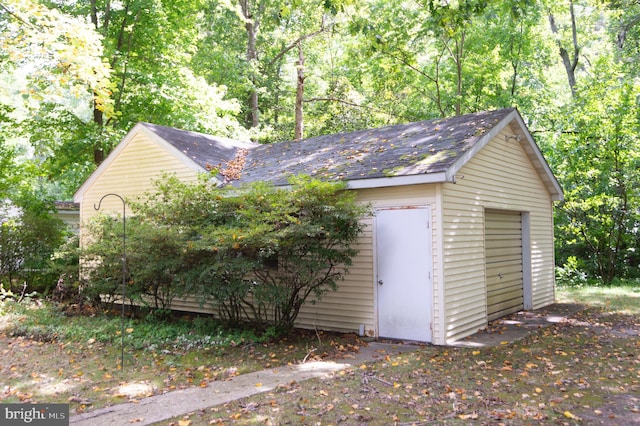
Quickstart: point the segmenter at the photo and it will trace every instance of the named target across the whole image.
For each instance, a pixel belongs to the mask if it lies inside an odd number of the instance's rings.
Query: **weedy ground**
[[[558,291],[558,301],[585,303],[585,308],[569,320],[531,333],[527,338],[512,344],[478,349],[425,346],[419,350],[344,370],[329,378],[289,383],[269,392],[173,419],[163,424],[184,425],[229,424],[301,425],[476,424],[588,424],[625,425],[640,424],[640,287],[567,289]],[[261,340],[246,334],[207,328],[202,319],[169,324],[130,320],[121,336],[119,319],[100,316],[65,316],[48,307],[19,308],[6,305],[0,313],[0,402],[69,402],[76,412],[116,403],[135,400],[158,393],[191,386],[207,386],[211,381],[227,379],[235,375],[312,358],[340,358],[366,344],[352,335],[299,331],[286,338]],[[124,369],[120,369],[121,341],[125,340]]]

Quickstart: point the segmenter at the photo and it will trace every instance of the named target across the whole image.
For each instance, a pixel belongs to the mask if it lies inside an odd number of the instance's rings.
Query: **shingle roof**
[[[346,180],[352,189],[402,185],[419,183],[454,182],[457,171],[507,125],[513,123],[513,137],[522,143],[523,148],[555,200],[563,199],[562,190],[515,107],[447,118],[316,137],[300,141],[282,142],[264,145],[218,137],[146,123],[137,124],[100,166],[78,190],[74,196],[76,202],[81,201],[84,193],[128,144],[140,130],[156,136],[156,142],[178,155],[194,170],[201,171],[219,168],[222,183],[231,182],[235,185],[257,181],[271,182],[276,185],[286,185],[291,175],[305,174],[321,180]]]
[[[67,201],[55,201],[55,206],[58,211],[62,210],[67,211],[72,211],[79,210],[80,208],[80,204],[75,202]]]
[[[289,175],[304,174],[321,179],[354,181],[352,180],[427,174],[445,172],[452,164],[468,151],[490,130],[515,109],[511,108],[499,110],[413,123],[396,125],[347,133],[321,136],[299,141],[285,142],[256,146],[250,150],[239,183],[255,181],[269,181],[277,185],[286,184]]]
[[[147,123],[140,123],[145,127],[163,139],[204,169],[221,166],[234,159],[238,149],[249,149],[257,147],[258,144],[219,137]]]

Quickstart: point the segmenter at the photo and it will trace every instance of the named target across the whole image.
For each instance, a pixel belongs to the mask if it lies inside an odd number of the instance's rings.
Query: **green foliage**
[[[20,174],[15,165],[16,148],[8,144],[7,137],[9,130],[16,124],[9,118],[10,108],[0,103],[0,199],[4,199],[8,198],[9,194],[15,183],[17,178]]]
[[[5,185],[4,176],[10,176],[21,185],[44,191],[59,199],[68,199],[136,122],[143,121],[220,135],[247,138],[235,117],[241,109],[237,101],[227,98],[226,88],[206,81],[189,68],[191,53],[198,37],[198,21],[192,18],[203,8],[202,2],[162,2],[129,1],[123,7],[111,8],[109,2],[96,1],[89,8],[85,3],[72,2],[64,5],[36,0],[13,1],[4,2],[0,22],[1,59],[0,64],[0,128],[4,130],[0,139],[0,173],[10,168],[12,173],[0,174],[0,195]],[[27,146],[23,156],[13,155],[11,147],[16,144]]]
[[[28,304],[32,302],[37,295],[36,292],[25,293],[27,292],[18,293],[14,293],[13,291],[5,289],[3,284],[0,282],[0,308],[6,309],[7,305],[14,304],[24,302]]]
[[[563,266],[556,267],[556,284],[560,287],[572,287],[579,288],[588,284],[588,280],[587,273],[583,271],[586,269],[576,257],[577,256],[569,256]]]
[[[28,291],[50,292],[55,287],[57,278],[53,278],[50,274],[50,259],[57,248],[63,241],[65,228],[62,221],[53,216],[46,204],[37,199],[23,199],[21,205],[3,204],[0,209],[0,282],[5,283],[10,290],[16,291],[17,287],[26,286],[22,292]]]
[[[48,288],[51,298],[56,301],[71,301],[80,299],[79,295],[81,287],[80,267],[79,244],[79,237],[75,235],[66,238],[66,241],[56,249],[48,263],[47,274],[50,283],[56,282],[55,289]]]
[[[123,273],[127,274],[126,268],[123,268],[123,259],[126,242],[121,218],[112,218],[104,215],[100,215],[92,219],[91,223],[87,225],[87,234],[91,241],[87,247],[81,249],[80,254],[82,261],[82,273],[91,284],[86,286],[82,294],[89,299],[101,309],[111,309],[117,300],[117,296],[122,294]],[[132,289],[126,288],[126,295],[130,297],[134,293]],[[128,275],[124,277],[125,283],[130,283]]]
[[[344,278],[352,259],[359,252],[353,247],[363,227],[359,220],[366,211],[355,206],[355,193],[345,192],[343,186],[298,177],[290,182],[292,186],[291,190],[280,189],[272,192],[262,185],[256,185],[247,192],[246,203],[241,211],[243,217],[252,228],[263,227],[266,232],[249,233],[242,245],[252,251],[251,255],[267,266],[253,269],[256,280],[252,292],[258,301],[264,296],[272,309],[272,314],[277,326],[291,328],[303,303],[318,301],[327,290],[336,290],[338,282]]]
[[[638,274],[637,248],[640,218],[640,137],[639,112],[636,100],[640,93],[636,84],[621,78],[618,67],[608,59],[604,58],[594,66],[599,71],[587,83],[577,87],[577,101],[563,118],[563,128],[572,130],[561,135],[556,142],[552,158],[565,189],[565,199],[556,214],[557,232],[561,242],[558,248],[558,260],[560,265],[566,264],[572,256],[578,259],[590,277],[603,280],[605,284],[611,283],[615,277],[632,277]]]
[[[343,184],[324,183],[306,178],[291,179],[291,188],[278,188],[260,183],[241,188],[218,188],[205,179],[193,184],[181,183],[175,178],[168,178],[158,183],[158,191],[132,206],[136,216],[127,221],[127,296],[138,302],[154,308],[167,308],[177,296],[191,296],[215,309],[219,318],[232,325],[251,321],[263,327],[273,326],[280,330],[288,330],[292,327],[302,305],[320,300],[323,294],[337,288],[338,282],[344,278],[357,251],[354,246],[362,229],[361,218],[367,212],[367,208],[356,205],[353,193],[345,191]],[[93,242],[84,253],[85,261],[91,265],[88,295],[93,298],[106,294],[120,295],[122,243],[122,225],[111,218],[101,216],[94,227],[90,238]]]
[[[8,0],[3,2],[3,12],[0,16],[0,32],[4,44],[3,49],[9,60],[5,72],[5,78],[14,75],[27,77],[23,80],[18,78],[19,85],[10,89],[17,92],[23,99],[21,107],[30,112],[37,112],[42,102],[53,102],[73,110],[73,99],[82,99],[86,102],[91,102],[108,117],[114,116],[113,103],[111,96],[111,68],[101,57],[103,49],[101,39],[86,21],[72,17],[54,8],[48,7],[38,0]]]
[[[107,314],[91,315],[75,315],[71,317],[56,305],[47,303],[35,305],[28,300],[21,304],[14,303],[17,297],[0,286],[0,305],[3,316],[21,318],[5,331],[14,336],[25,336],[43,341],[62,341],[84,343],[90,340],[101,344],[120,344],[121,317]],[[169,315],[160,319],[156,316],[150,315],[141,319],[125,318],[125,345],[131,350],[157,350],[162,349],[186,351],[208,347],[225,347],[234,346],[242,342],[267,342],[272,336],[267,333],[260,335],[250,330],[225,328],[222,324],[209,316],[191,317],[177,317]]]

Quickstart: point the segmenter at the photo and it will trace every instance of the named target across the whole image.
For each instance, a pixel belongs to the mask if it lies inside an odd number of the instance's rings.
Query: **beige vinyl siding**
[[[554,228],[552,211],[553,207],[550,202],[547,206],[549,213],[548,215],[538,215],[535,221],[531,222],[531,272],[532,278],[531,283],[532,305],[531,309],[537,309],[547,305],[555,301],[555,267],[553,230]]]
[[[360,324],[364,326],[365,334],[369,336],[376,336],[376,286],[374,285],[375,261],[373,218],[369,217],[364,220],[366,228],[358,243],[359,253],[355,259],[349,273],[344,281],[338,283],[338,291],[325,294],[322,300],[314,304],[307,304],[303,306],[297,321],[297,326],[304,328],[318,328],[327,330],[348,331],[359,332]],[[433,205],[435,201],[435,185],[414,185],[410,186],[358,190],[358,201],[365,204],[370,204],[372,208]],[[434,243],[433,253],[438,252]],[[432,213],[437,209],[432,208]]]
[[[142,133],[138,131],[111,163],[86,191],[81,202],[80,211],[81,220],[85,223],[98,213],[94,207],[105,194],[116,193],[126,200],[135,198],[153,190],[152,182],[162,177],[163,173],[174,174],[183,182],[193,181],[197,179],[196,172]],[[117,197],[109,196],[102,201],[100,212],[121,214],[123,208],[122,203]]]
[[[358,244],[360,251],[344,281],[338,283],[338,292],[328,292],[318,303],[304,305],[301,311],[296,325],[305,328],[316,328],[343,331],[359,331],[360,325],[364,325],[365,333],[372,336],[376,334],[374,272],[373,217],[363,219],[366,226]],[[92,208],[104,194],[115,192],[127,199],[132,199],[152,189],[152,181],[167,173],[174,174],[184,182],[194,181],[198,174],[141,132],[136,134],[122,151],[86,191],[81,204],[81,211],[83,222],[98,213]],[[360,202],[369,203],[374,207],[413,205],[429,205],[434,203],[434,185],[416,185],[415,186],[366,190],[360,190],[358,196]],[[174,299],[171,307],[176,310],[207,313],[214,313],[208,305],[201,306],[195,298]],[[101,211],[121,213],[123,204],[115,197],[108,197],[103,200]]]
[[[457,340],[475,332],[487,324],[484,245],[484,208],[509,210],[517,212],[528,212],[530,223],[531,283],[531,300],[533,309],[552,303],[554,299],[554,273],[552,207],[551,197],[519,142],[506,136],[514,134],[508,125],[468,162],[456,175],[456,183],[444,184],[442,190],[443,217],[442,222],[443,245],[446,330],[445,342]]]

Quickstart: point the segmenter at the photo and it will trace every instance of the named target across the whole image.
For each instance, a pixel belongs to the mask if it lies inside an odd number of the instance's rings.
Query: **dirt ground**
[[[268,424],[402,424],[466,424],[526,424],[535,423],[627,425],[640,424],[640,323],[638,316],[610,313],[600,309],[575,309],[559,304],[534,313],[520,313],[491,323],[486,330],[462,342],[460,347],[415,346],[396,342],[365,342],[352,335],[332,336],[336,348],[343,348],[328,356],[310,356],[303,362],[270,367],[250,374],[230,374],[213,377],[207,381],[185,382],[177,387],[144,387],[152,382],[146,379],[136,380],[135,374],[144,371],[147,377],[171,375],[173,367],[158,363],[131,374],[114,377],[117,373],[104,366],[113,361],[99,358],[108,351],[97,345],[86,344],[81,347],[68,343],[0,335],[0,402],[70,402],[75,413],[71,424],[162,424],[186,425],[263,423]],[[109,413],[120,412],[115,423]],[[105,396],[101,406],[96,399]]]

